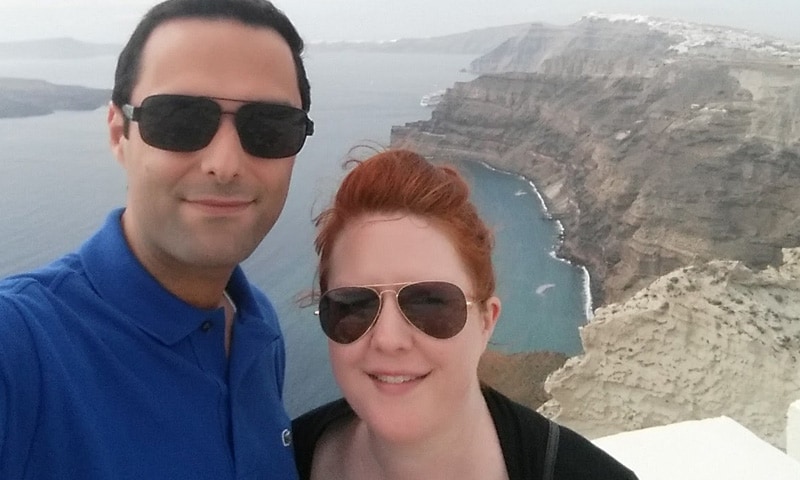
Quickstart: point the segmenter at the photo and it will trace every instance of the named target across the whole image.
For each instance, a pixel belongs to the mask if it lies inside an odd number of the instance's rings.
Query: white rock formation
[[[785,448],[786,411],[790,404],[800,396],[800,253],[800,248],[783,250],[783,265],[754,272],[739,262],[715,261],[678,270],[659,279],[625,303],[606,306],[597,310],[594,319],[580,331],[585,354],[570,359],[547,379],[545,388],[553,398],[540,409],[546,414],[591,438],[637,429],[683,421],[724,415],[734,419],[777,447]]]

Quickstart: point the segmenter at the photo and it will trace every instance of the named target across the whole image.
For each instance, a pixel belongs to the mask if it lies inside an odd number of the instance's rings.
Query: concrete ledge
[[[794,459],[800,462],[800,400],[797,400],[790,405],[787,415],[787,421],[786,440],[787,454]]]
[[[696,421],[690,421],[622,433],[593,440],[596,444],[634,471],[641,480],[751,480],[758,479],[781,480],[800,480],[800,462],[761,439],[746,428],[728,417],[718,417]]]

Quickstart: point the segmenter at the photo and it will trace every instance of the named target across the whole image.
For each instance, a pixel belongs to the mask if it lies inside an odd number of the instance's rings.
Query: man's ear
[[[124,146],[127,142],[127,138],[125,134],[125,128],[126,120],[121,110],[113,102],[109,102],[107,118],[110,145],[112,153],[120,164],[125,165],[124,152]]]

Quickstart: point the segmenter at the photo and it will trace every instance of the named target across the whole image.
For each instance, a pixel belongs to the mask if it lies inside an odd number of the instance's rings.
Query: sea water
[[[420,97],[474,77],[461,71],[471,62],[472,56],[338,52],[314,52],[313,46],[305,56],[312,87],[311,116],[317,126],[297,160],[286,207],[275,228],[243,266],[253,282],[269,294],[279,312],[287,343],[286,404],[291,414],[296,414],[339,395],[328,366],[326,342],[311,308],[301,308],[294,299],[313,288],[315,264],[312,217],[326,206],[345,171],[341,168],[352,147],[359,144],[388,145],[391,126],[429,118],[432,109],[420,106]],[[58,112],[46,116],[18,119],[0,119],[0,276],[33,268],[79,246],[103,221],[109,210],[125,203],[125,177],[109,151],[105,108],[87,112]],[[502,312],[491,347],[506,352],[550,350],[571,354],[581,351],[577,327],[586,320],[585,274],[582,269],[554,257],[553,252],[558,241],[558,225],[548,219],[535,190],[528,180],[475,163],[461,165],[473,188],[473,199],[497,236],[495,258]],[[115,57],[97,57],[92,59],[0,61],[0,75],[43,79],[56,83],[111,88]]]

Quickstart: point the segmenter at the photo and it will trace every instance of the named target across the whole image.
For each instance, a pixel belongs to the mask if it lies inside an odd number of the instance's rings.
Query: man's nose
[[[215,177],[218,183],[227,183],[240,175],[243,165],[248,159],[248,154],[243,150],[236,127],[233,115],[223,111],[217,131],[208,146],[201,151],[202,159],[202,168],[204,172]]]

